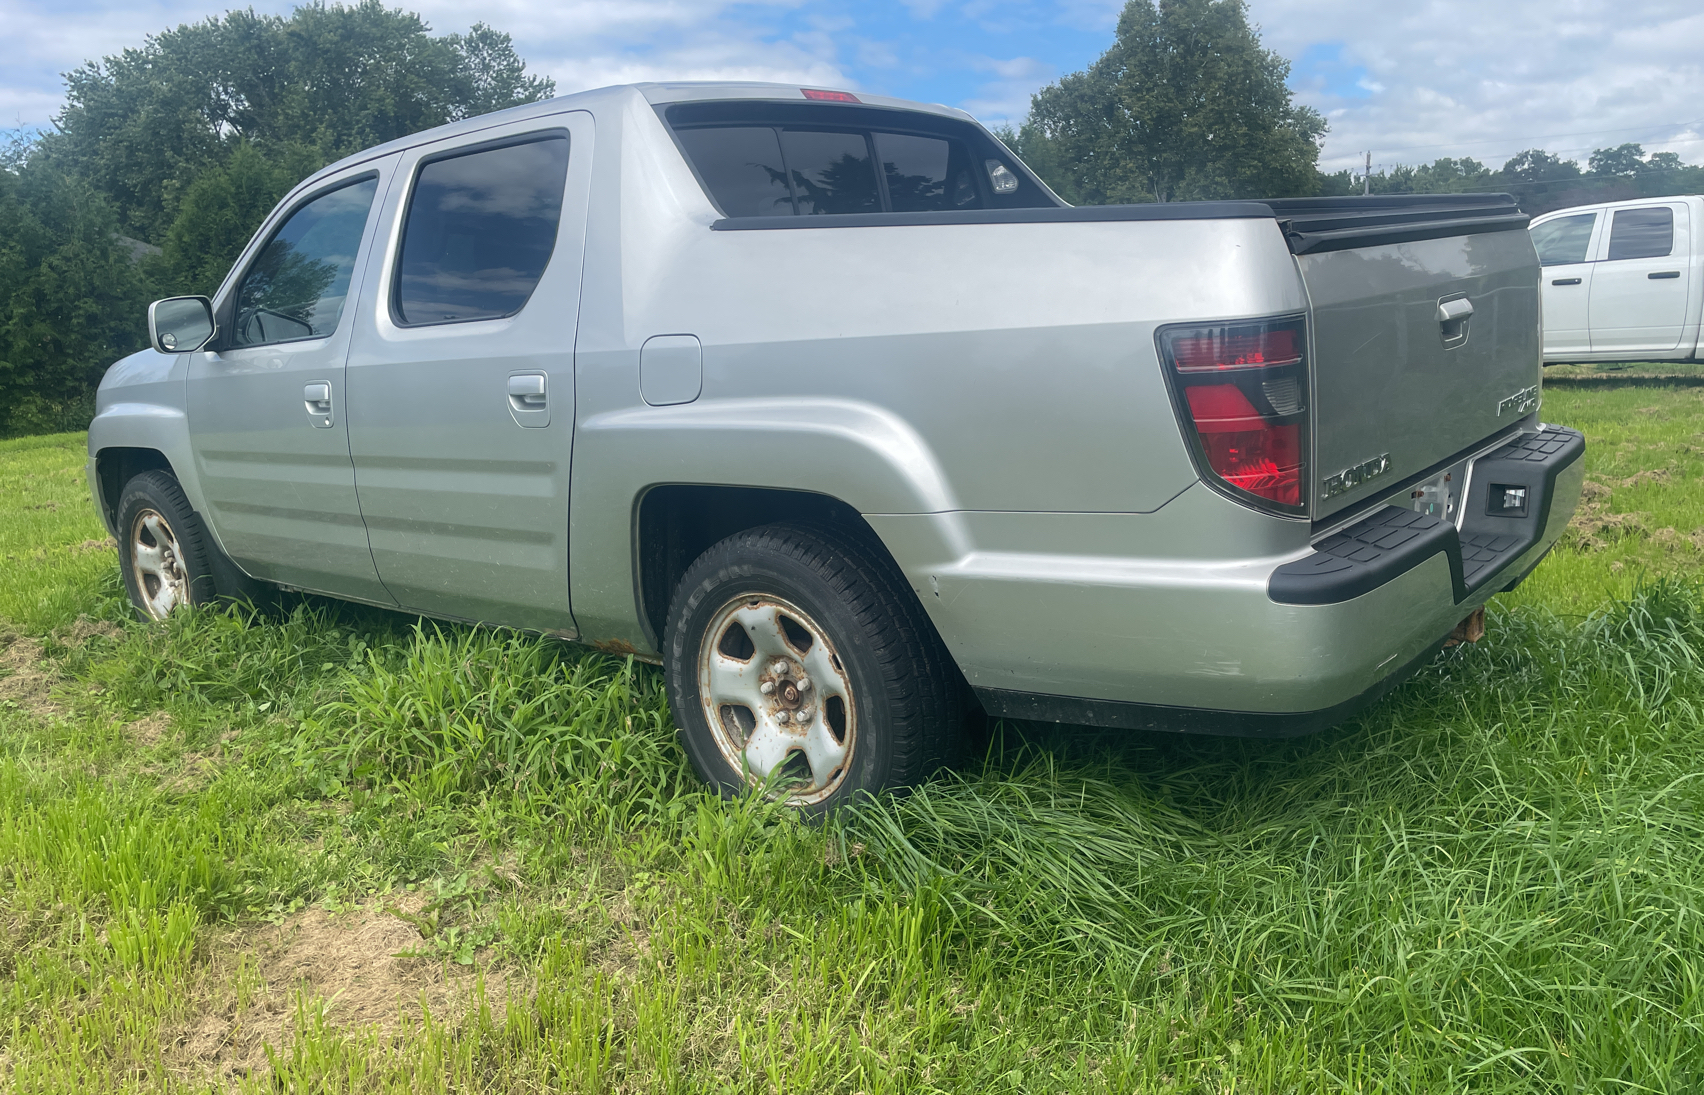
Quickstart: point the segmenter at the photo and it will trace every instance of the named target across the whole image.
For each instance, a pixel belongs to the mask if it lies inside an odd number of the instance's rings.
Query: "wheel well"
[[[847,504],[824,494],[780,489],[692,485],[667,485],[650,488],[640,499],[637,510],[637,571],[641,618],[656,649],[660,650],[671,596],[685,570],[710,546],[742,530],[782,521],[803,521],[840,527],[868,541],[885,554],[887,550],[859,513]]]
[[[112,527],[116,521],[119,496],[125,484],[136,475],[149,470],[162,470],[175,474],[168,459],[158,450],[144,448],[111,447],[101,449],[96,455],[96,467],[102,505],[108,526]]]

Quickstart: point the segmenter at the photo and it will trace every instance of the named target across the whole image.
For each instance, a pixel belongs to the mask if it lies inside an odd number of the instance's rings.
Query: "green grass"
[[[1704,524],[1697,449],[1704,390],[1683,377],[1551,378],[1544,415],[1588,434],[1594,521],[1492,609],[1487,641],[1446,654],[1372,710],[1322,735],[1278,743],[1002,726],[983,763],[815,829],[760,801],[722,802],[698,789],[676,744],[656,671],[571,646],[308,599],[267,618],[205,612],[158,629],[131,622],[82,479],[79,436],[0,442],[0,635],[0,904],[0,1086],[19,1091],[1151,1092],[1688,1091],[1704,1082],[1704,609],[1696,531]]]

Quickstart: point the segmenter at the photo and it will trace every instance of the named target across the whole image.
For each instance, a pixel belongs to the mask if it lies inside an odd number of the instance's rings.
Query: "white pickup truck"
[[[1704,272],[1699,269],[1704,242],[1704,196],[1672,196],[1562,209],[1535,219],[1530,229],[1543,269],[1544,358],[1546,363],[1696,360],[1704,349],[1700,344],[1704,315]]]

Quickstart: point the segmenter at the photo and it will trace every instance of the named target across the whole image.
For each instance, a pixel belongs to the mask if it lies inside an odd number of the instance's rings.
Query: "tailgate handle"
[[[1444,349],[1456,349],[1467,342],[1468,322],[1474,311],[1474,305],[1467,298],[1457,298],[1439,302],[1437,312]]]
[[[1438,307],[1438,319],[1441,324],[1449,324],[1458,322],[1472,315],[1474,311],[1473,303],[1464,298],[1441,302]]]

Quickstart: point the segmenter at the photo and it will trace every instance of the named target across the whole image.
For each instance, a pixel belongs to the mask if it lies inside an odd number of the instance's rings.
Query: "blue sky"
[[[1250,13],[1268,45],[1293,62],[1292,83],[1299,99],[1324,111],[1331,125],[1321,157],[1327,169],[1359,164],[1364,149],[1382,166],[1466,155],[1495,166],[1527,147],[1541,147],[1582,160],[1594,148],[1630,141],[1704,162],[1704,5],[1680,0],[1407,0],[1400,6],[1357,0],[1250,0]],[[480,19],[510,33],[533,71],[553,76],[562,92],[633,80],[743,78],[858,89],[961,106],[990,123],[1021,120],[1034,89],[1090,63],[1112,40],[1119,0],[477,0],[421,0],[403,5],[419,11],[440,31],[458,31]],[[0,127],[46,125],[62,102],[62,71],[141,42],[147,33],[221,12],[231,4],[193,0],[0,0],[8,47],[0,64]],[[261,0],[257,10],[286,11],[291,3]]]

